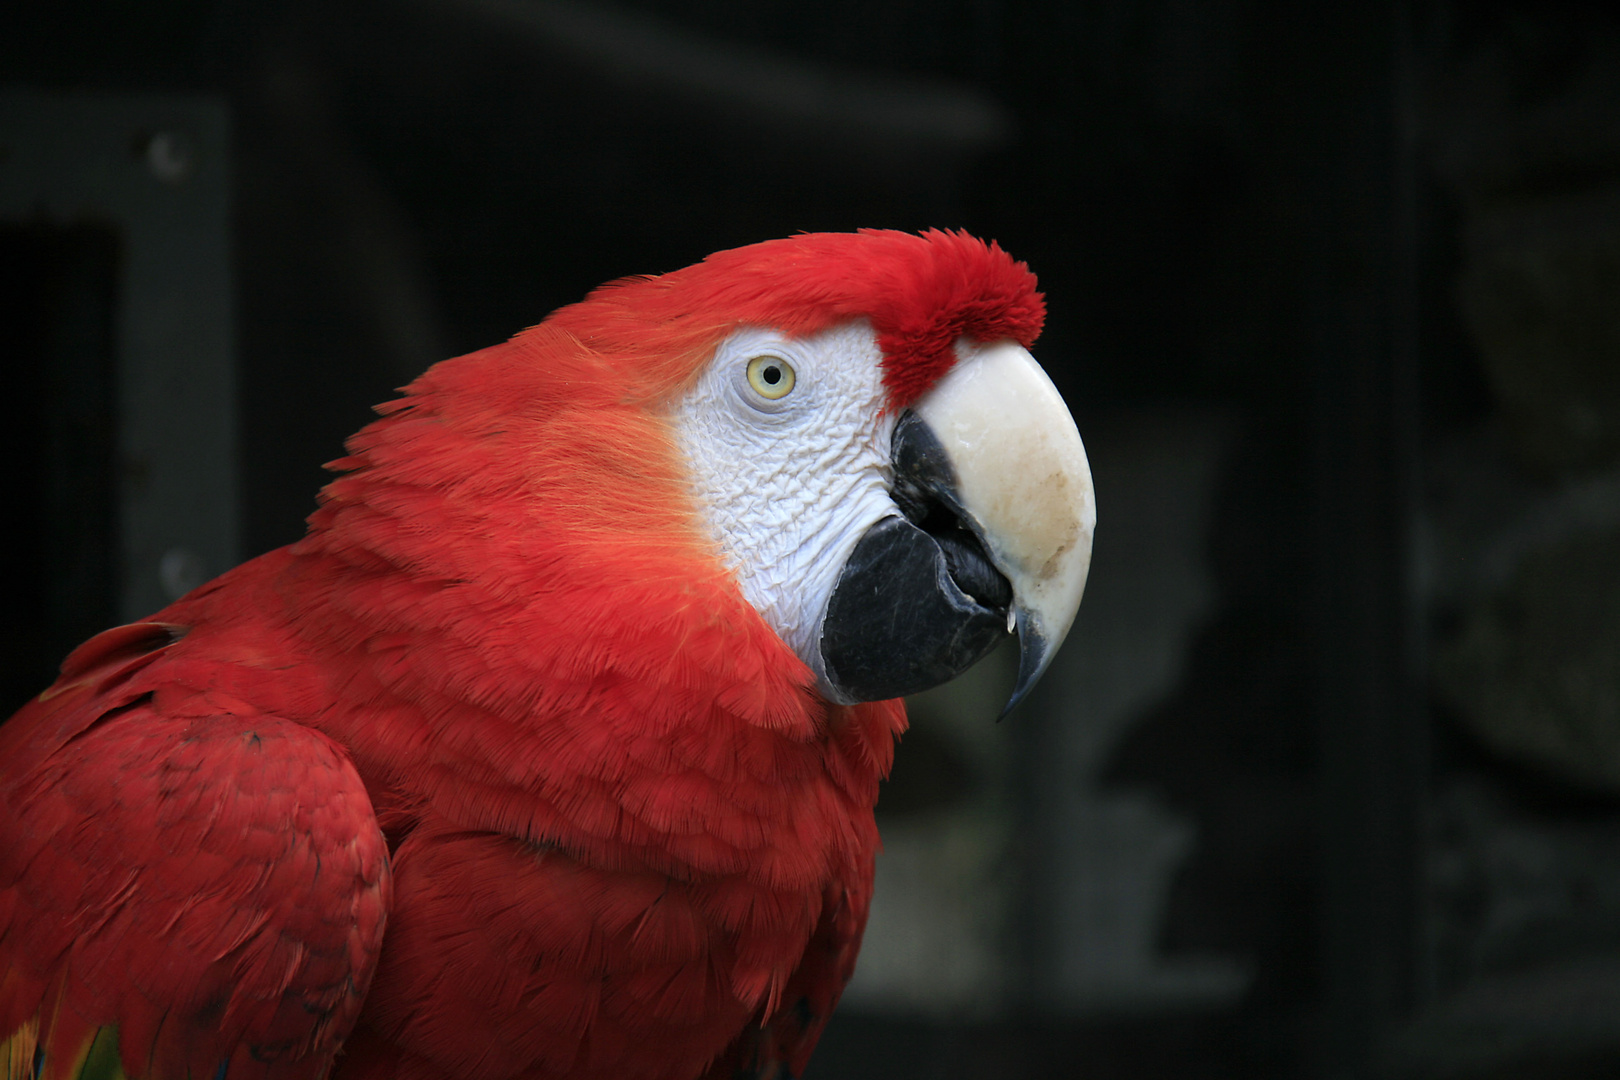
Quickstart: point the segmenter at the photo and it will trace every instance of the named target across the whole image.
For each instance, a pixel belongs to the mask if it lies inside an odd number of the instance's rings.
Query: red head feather
[[[964,336],[979,342],[1007,338],[1029,348],[1041,331],[1046,310],[1033,273],[998,247],[960,232],[929,231],[918,235],[889,230],[863,230],[856,233],[811,233],[719,252],[690,267],[656,277],[626,279],[596,289],[584,302],[561,310],[543,325],[573,334],[591,348],[610,353],[654,354],[675,362],[657,373],[666,379],[687,372],[733,328],[744,325],[769,326],[795,336],[811,334],[848,319],[867,318],[878,332],[892,408],[905,408],[955,363],[954,342]]]

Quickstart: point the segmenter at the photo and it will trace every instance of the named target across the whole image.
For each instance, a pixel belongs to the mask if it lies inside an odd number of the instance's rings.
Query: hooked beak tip
[[[1027,611],[1016,610],[1016,620],[1020,653],[1017,679],[1008,700],[997,716],[998,723],[1020,705],[1040,679],[1049,664],[1053,654],[1049,647],[1050,642],[1036,620],[1032,619]]]

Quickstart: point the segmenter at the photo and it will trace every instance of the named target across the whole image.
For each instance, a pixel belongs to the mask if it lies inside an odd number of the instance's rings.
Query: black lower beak
[[[934,433],[915,414],[906,413],[897,423],[892,450],[895,478],[892,496],[903,516],[888,517],[873,525],[857,544],[843,568],[823,620],[820,644],[826,679],[845,701],[880,700],[916,693],[947,681],[974,665],[1010,634],[1009,616],[1014,600],[1012,585],[996,568],[960,513],[953,470]]]

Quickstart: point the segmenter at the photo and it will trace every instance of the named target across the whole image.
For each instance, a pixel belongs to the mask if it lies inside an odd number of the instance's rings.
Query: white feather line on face
[[[722,343],[690,393],[675,407],[672,416],[678,443],[685,456],[699,513],[736,576],[743,594],[778,635],[814,670],[829,695],[819,645],[823,614],[847,557],[872,524],[897,512],[890,497],[890,446],[895,418],[885,412],[880,349],[869,324],[857,320],[806,338],[792,339],[767,328],[739,329]],[[764,353],[791,363],[797,375],[792,392],[774,402],[749,387],[747,362]]]

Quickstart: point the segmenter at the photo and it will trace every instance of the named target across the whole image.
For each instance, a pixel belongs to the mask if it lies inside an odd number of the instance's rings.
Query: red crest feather
[[[704,356],[735,326],[767,325],[796,336],[815,333],[847,319],[865,318],[875,326],[882,347],[891,408],[905,408],[954,365],[957,338],[987,341],[1006,338],[1030,348],[1042,328],[1046,308],[1034,274],[995,245],[958,231],[928,231],[918,235],[890,230],[864,230],[854,233],[809,233],[719,252],[690,267],[655,277],[625,279],[596,289],[584,302],[560,310],[544,325],[569,332],[596,351],[658,356],[673,362],[662,371],[665,392],[683,384]]]

